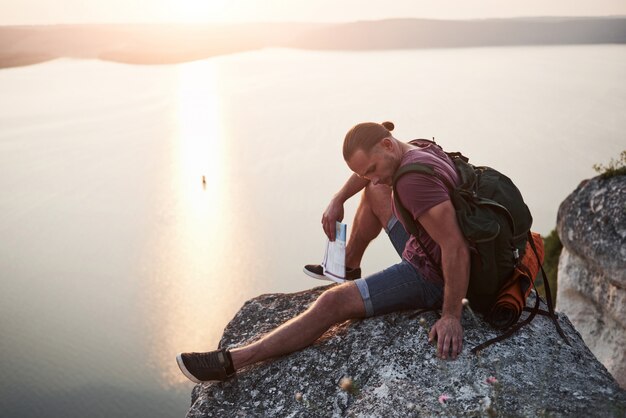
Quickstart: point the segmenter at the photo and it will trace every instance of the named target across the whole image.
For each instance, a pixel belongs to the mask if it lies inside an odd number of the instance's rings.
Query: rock
[[[623,417],[626,413],[626,394],[593,355],[564,315],[559,315],[561,324],[571,341],[571,346],[564,344],[549,319],[538,317],[513,337],[487,348],[478,356],[470,353],[471,348],[498,334],[483,321],[466,312],[462,320],[465,331],[465,344],[461,356],[455,361],[437,359],[434,347],[427,343],[428,331],[438,317],[432,312],[418,315],[409,311],[342,323],[332,328],[310,347],[290,355],[240,370],[237,377],[223,383],[205,383],[194,388],[188,418],[237,416],[248,417],[393,417],[444,416],[584,416]],[[220,346],[229,348],[251,342],[307,308],[327,286],[299,293],[263,295],[247,302],[226,328]],[[420,318],[426,322],[420,326]]]
[[[557,308],[568,316],[591,350],[612,374],[622,387],[626,387],[626,303],[626,175],[604,179],[597,177],[581,184],[559,207],[557,229],[564,248],[559,260],[558,279]]]

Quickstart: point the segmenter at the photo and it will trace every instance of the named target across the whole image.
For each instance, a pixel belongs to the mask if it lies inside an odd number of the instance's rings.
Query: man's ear
[[[393,142],[391,138],[390,137],[386,137],[382,139],[380,143],[384,150],[389,150],[393,149]]]

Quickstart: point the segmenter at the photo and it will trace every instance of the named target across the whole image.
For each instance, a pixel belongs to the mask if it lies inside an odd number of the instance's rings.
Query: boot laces
[[[197,359],[200,366],[207,369],[214,369],[223,368],[224,366],[220,360],[219,357],[220,352],[210,352],[208,353],[202,353]]]

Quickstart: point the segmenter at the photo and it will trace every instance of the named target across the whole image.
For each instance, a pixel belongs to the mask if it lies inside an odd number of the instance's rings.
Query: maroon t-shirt
[[[444,183],[439,179],[433,176],[417,173],[409,173],[404,175],[397,181],[396,188],[400,201],[416,220],[434,206],[450,199],[448,191]],[[437,172],[444,176],[451,184],[458,185],[460,181],[451,159],[438,146],[425,141],[416,140],[409,143],[420,146],[409,151],[402,158],[400,166],[413,163],[421,163],[430,165]],[[414,236],[410,236],[407,242],[402,256],[423,274],[427,280],[443,284],[443,279],[438,270],[431,265]],[[425,248],[438,265],[441,266],[441,251],[439,246],[422,228],[418,228],[420,232],[419,237]],[[404,224],[402,219],[393,204],[394,215]]]

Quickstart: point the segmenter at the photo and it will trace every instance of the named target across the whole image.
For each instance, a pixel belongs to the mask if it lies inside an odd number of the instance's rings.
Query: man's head
[[[375,185],[379,184],[392,185],[393,176],[400,163],[402,153],[398,146],[398,141],[389,133],[395,128],[392,122],[377,123],[367,122],[353,126],[346,135],[343,146],[343,153],[344,159],[351,170],[360,176],[369,180]]]

